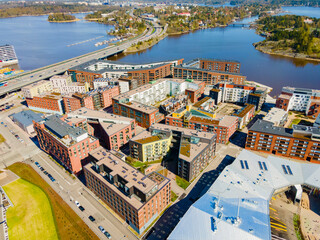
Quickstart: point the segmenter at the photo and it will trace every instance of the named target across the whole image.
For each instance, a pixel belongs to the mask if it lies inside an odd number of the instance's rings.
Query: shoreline
[[[47,20],[48,22],[53,23],[69,23],[74,22],[82,20],[77,18],[73,20],[56,21],[53,21]]]

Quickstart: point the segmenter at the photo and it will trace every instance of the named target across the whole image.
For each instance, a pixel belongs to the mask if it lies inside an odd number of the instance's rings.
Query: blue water
[[[14,45],[19,61],[20,69],[27,70],[33,69],[74,57],[105,47],[106,45],[98,47],[93,46],[96,42],[113,38],[105,33],[114,27],[84,20],[70,23],[51,23],[47,21],[47,16],[32,16],[12,18],[0,19],[0,45],[9,44]],[[67,45],[95,38],[102,36],[102,38],[73,46],[67,47]],[[74,14],[78,19],[83,18],[86,14],[82,13],[80,14]]]
[[[320,8],[312,7],[282,7],[282,10],[287,11],[289,12],[287,13],[280,14],[282,15],[289,14],[294,15],[305,16],[317,18],[320,18]]]

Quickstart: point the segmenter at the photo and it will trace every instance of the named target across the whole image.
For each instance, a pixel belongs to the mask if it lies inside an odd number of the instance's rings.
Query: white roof
[[[275,190],[288,186],[297,185],[307,185],[311,187],[320,188],[320,164],[312,164],[300,162],[295,162],[270,155],[266,158],[257,155],[247,150],[243,150],[232,164],[226,167],[210,188],[199,200],[192,205],[168,238],[170,240],[187,240],[208,239],[213,240],[218,239],[229,240],[239,239],[244,240],[267,239],[271,239],[269,211],[269,202]]]

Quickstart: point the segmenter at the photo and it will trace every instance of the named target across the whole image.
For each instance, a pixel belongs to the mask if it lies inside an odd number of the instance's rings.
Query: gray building
[[[43,114],[41,113],[37,113],[30,110],[26,110],[10,115],[10,117],[14,123],[15,123],[21,128],[29,134],[33,134],[34,132],[33,121],[38,122],[43,120]]]

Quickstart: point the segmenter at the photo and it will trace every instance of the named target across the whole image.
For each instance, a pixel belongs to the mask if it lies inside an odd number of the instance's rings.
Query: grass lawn
[[[174,202],[178,197],[176,193],[171,190],[171,201]]]
[[[6,141],[4,137],[0,134],[0,143],[2,143]]]
[[[23,179],[39,187],[45,193],[51,204],[52,212],[53,210],[54,223],[58,232],[59,239],[68,240],[74,239],[81,240],[94,240],[98,239],[98,238],[76,213],[72,210],[69,206],[41,177],[38,173],[34,171],[32,167],[27,164],[21,163],[15,163],[7,168],[19,176]],[[47,239],[45,238],[39,238],[42,239]]]
[[[9,235],[10,240],[21,239],[47,239],[49,240],[58,239],[58,236],[50,203],[45,193],[38,187],[22,179],[19,179],[3,187],[14,206],[9,208],[8,207],[7,216]]]
[[[182,178],[178,176],[176,176],[176,181],[177,185],[184,189],[186,189],[190,184],[191,183]]]
[[[290,128],[292,128],[292,125],[296,125],[300,123],[301,119],[295,119],[297,118],[293,119],[289,127]]]

